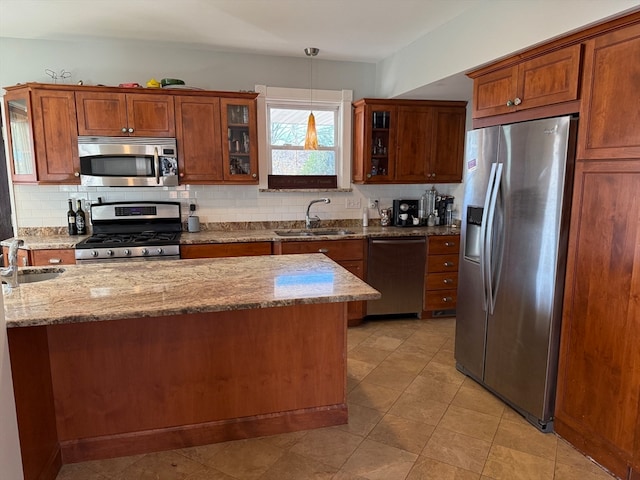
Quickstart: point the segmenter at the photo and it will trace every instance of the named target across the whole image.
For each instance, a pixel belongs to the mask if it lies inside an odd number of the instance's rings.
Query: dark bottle
[[[85,213],[82,208],[81,199],[76,202],[78,207],[75,213],[75,220],[76,224],[77,234],[82,235],[86,234],[86,218]]]
[[[69,198],[68,203],[69,208],[67,213],[68,229],[68,234],[71,235],[77,235],[76,220],[75,213],[73,209],[72,200],[70,199]]]

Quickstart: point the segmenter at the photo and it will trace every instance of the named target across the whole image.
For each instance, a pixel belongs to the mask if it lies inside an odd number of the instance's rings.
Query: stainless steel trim
[[[489,313],[493,314],[495,307],[495,294],[497,290],[497,281],[495,286],[493,280],[493,245],[492,246],[495,213],[496,203],[502,178],[503,164],[497,164],[496,173],[490,201],[487,225],[485,231],[485,241],[484,245],[485,257],[485,268],[487,291],[486,290],[487,304],[489,308]]]
[[[483,311],[487,311],[488,306],[487,297],[487,279],[486,272],[487,268],[486,259],[486,248],[487,220],[489,209],[490,201],[493,191],[495,180],[497,164],[493,163],[491,169],[486,193],[480,229],[480,264],[483,299]]]
[[[110,247],[84,248],[75,250],[75,257],[77,262],[95,262],[121,260],[152,259],[169,259],[169,257],[179,257],[180,253],[180,249],[179,245],[164,245],[160,246],[148,245],[136,247]]]
[[[154,146],[154,169],[156,176],[156,184],[160,185],[160,166],[158,152],[158,148]]]

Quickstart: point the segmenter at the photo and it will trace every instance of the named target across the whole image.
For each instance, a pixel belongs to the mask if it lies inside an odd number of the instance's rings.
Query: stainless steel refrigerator
[[[542,431],[552,431],[563,291],[577,119],[566,116],[468,131],[465,158],[465,190],[462,211],[461,245],[455,345],[455,357],[458,370],[473,378],[513,407]]]

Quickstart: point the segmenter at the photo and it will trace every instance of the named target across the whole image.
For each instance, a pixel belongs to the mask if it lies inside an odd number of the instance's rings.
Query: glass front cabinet
[[[221,104],[223,140],[222,144],[223,162],[223,178],[225,182],[249,183],[258,184],[258,156],[256,126],[256,109],[255,100],[246,99],[221,98]]]

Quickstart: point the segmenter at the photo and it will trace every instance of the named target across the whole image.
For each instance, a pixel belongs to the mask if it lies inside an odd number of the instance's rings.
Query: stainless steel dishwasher
[[[420,317],[422,313],[426,254],[426,237],[382,237],[369,239],[367,274],[367,282],[383,294],[381,300],[367,301],[367,315],[416,314]]]

